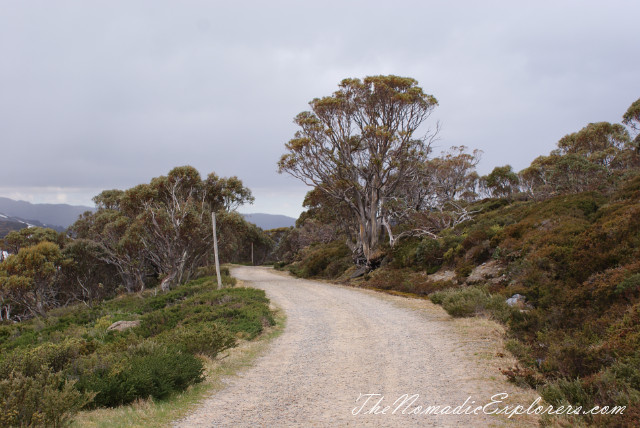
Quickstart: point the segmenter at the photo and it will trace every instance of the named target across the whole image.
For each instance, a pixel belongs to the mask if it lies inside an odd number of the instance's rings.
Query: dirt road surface
[[[492,381],[487,378],[483,361],[476,357],[452,326],[452,319],[440,308],[425,300],[407,298],[318,282],[295,279],[263,267],[237,267],[231,273],[247,285],[265,290],[269,298],[287,314],[286,330],[270,346],[268,351],[257,359],[253,367],[228,380],[228,386],[205,400],[197,411],[175,424],[179,427],[345,427],[368,426],[395,427],[427,426],[464,427],[502,426],[519,419],[484,414],[458,415],[417,414],[431,406],[471,409],[490,403],[493,395],[515,389],[500,378],[499,372]],[[401,404],[403,395],[418,397]],[[488,406],[487,410],[503,408],[504,404]]]

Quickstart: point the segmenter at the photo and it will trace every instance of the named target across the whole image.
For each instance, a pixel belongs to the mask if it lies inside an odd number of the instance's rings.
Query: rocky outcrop
[[[457,283],[456,279],[456,275],[454,271],[450,270],[442,270],[428,276],[428,280],[432,282],[442,282],[449,281],[453,283]]]
[[[497,260],[492,260],[475,267],[465,281],[466,285],[471,285],[490,282],[491,283],[499,283],[504,277],[503,272],[504,268]]]
[[[107,331],[115,330],[118,331],[124,331],[130,328],[136,327],[140,325],[140,320],[137,320],[133,321],[119,321],[115,322],[107,328]]]
[[[522,310],[531,308],[531,305],[527,304],[525,296],[518,294],[514,294],[513,296],[507,299],[506,300],[507,305],[518,308]]]

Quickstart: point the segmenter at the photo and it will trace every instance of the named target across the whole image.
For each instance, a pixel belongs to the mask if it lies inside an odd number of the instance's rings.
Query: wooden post
[[[254,246],[252,241],[251,243],[251,261],[253,267],[254,264]]]
[[[216,221],[215,212],[212,212],[212,224],[213,232],[214,250],[214,254],[216,271],[217,279],[218,289],[222,289],[222,284],[220,270],[218,252],[218,246],[216,228]]]

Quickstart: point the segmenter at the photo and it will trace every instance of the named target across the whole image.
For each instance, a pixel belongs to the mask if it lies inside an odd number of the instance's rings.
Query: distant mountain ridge
[[[279,215],[260,213],[253,213],[249,214],[241,214],[247,221],[256,225],[264,230],[266,230],[284,227],[290,227],[295,225],[296,219],[288,216],[283,215]]]
[[[37,226],[40,227],[49,227],[54,229],[58,231],[63,231],[66,229],[64,227],[51,225],[46,225],[36,220],[27,220],[19,218],[6,215],[0,212],[0,239],[5,237],[9,232],[14,231],[20,230],[25,228]]]
[[[87,211],[95,211],[95,208],[87,206],[78,206],[66,204],[35,204],[24,201],[19,201],[4,197],[0,197],[0,230],[6,233],[11,230],[18,230],[25,227],[32,226],[49,227],[60,231],[64,230],[76,221],[80,215]],[[290,216],[261,213],[241,214],[247,221],[255,224],[264,230],[295,226],[296,219]]]
[[[16,218],[24,222],[39,226],[43,226],[60,229],[65,229],[76,221],[80,215],[86,211],[92,211],[96,208],[85,206],[77,206],[65,204],[34,204],[24,201],[18,201],[4,197],[0,197],[0,213],[10,217]],[[0,220],[3,220],[0,216]]]
[[[5,215],[0,212],[0,239],[5,237],[9,232],[19,230],[29,226],[29,224],[23,221]],[[0,256],[0,261],[2,258]]]

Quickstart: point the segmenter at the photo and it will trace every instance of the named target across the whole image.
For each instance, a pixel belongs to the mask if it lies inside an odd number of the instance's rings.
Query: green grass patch
[[[434,292],[428,296],[433,303],[440,304],[451,315],[455,317],[469,317],[477,315],[485,315],[504,323],[508,322],[513,316],[517,316],[520,312],[519,310],[508,306],[503,296],[490,294],[484,287],[472,287],[454,288]]]

